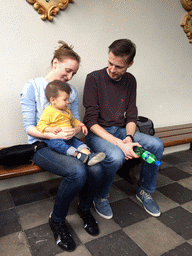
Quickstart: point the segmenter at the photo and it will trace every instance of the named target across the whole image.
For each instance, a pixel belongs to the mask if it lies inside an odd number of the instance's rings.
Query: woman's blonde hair
[[[56,58],[57,59],[61,62],[65,59],[73,59],[77,61],[79,64],[81,60],[81,59],[79,55],[73,50],[73,46],[69,46],[68,44],[63,41],[61,41],[61,40],[57,42],[60,44],[62,44],[55,50],[53,58],[51,62],[52,65],[54,59]]]

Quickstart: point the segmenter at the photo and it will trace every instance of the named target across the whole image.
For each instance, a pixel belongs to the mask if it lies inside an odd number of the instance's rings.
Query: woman
[[[85,230],[91,235],[99,235],[99,229],[97,224],[90,211],[93,199],[102,183],[102,170],[100,165],[98,164],[91,167],[85,165],[76,158],[69,156],[60,154],[47,147],[45,147],[38,150],[34,155],[33,162],[42,168],[63,177],[59,187],[53,211],[49,219],[49,223],[54,235],[57,244],[65,250],[69,251],[73,251],[76,246],[74,241],[66,225],[65,221],[70,204],[76,195],[79,194],[79,204],[77,209],[78,213],[83,220]],[[48,83],[54,80],[60,80],[66,82],[72,79],[79,69],[80,58],[77,53],[74,52],[72,48],[62,41],[58,41],[61,45],[55,50],[53,58],[51,62],[52,66],[50,72],[44,77],[36,78],[31,80],[26,83],[21,94],[21,101],[24,127],[25,131],[28,135],[28,141],[30,144],[43,139],[70,139],[81,131],[79,127],[67,129],[65,132],[61,132],[56,135],[51,133],[42,133],[37,130],[36,126],[43,111],[49,104],[46,99],[44,91]],[[78,99],[77,91],[71,84],[70,86],[72,90],[69,101],[69,108],[74,116],[79,120]]]

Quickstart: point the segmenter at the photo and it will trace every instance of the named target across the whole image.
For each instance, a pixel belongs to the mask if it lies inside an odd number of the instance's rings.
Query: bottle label
[[[146,151],[145,151],[142,156],[144,160],[147,160],[148,156],[149,158],[150,153]]]

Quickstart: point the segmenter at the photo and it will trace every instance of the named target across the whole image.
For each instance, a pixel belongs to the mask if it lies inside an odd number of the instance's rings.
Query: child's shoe
[[[87,165],[90,166],[94,165],[104,160],[106,156],[105,153],[101,152],[97,153],[93,153],[88,155],[88,158]]]
[[[89,166],[95,165],[96,164],[104,160],[106,156],[105,153],[101,152],[97,153],[93,153],[88,155],[81,152],[78,152],[77,157],[76,155],[77,159],[78,159]]]

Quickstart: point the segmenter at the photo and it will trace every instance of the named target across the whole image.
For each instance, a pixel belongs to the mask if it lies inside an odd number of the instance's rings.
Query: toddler
[[[87,127],[81,122],[74,117],[71,112],[68,108],[70,94],[71,90],[70,86],[66,83],[59,80],[54,80],[48,84],[45,90],[45,95],[50,104],[44,111],[37,125],[37,129],[41,132],[48,132],[56,134],[60,132],[65,130],[65,128],[71,128],[75,127],[80,126],[83,133],[86,136],[88,132]],[[105,153],[101,152],[95,153],[91,153],[87,145],[75,137],[68,140],[64,139],[53,139],[47,140],[49,139],[44,140],[51,149],[59,153],[73,156],[75,157],[84,163],[90,166],[94,165],[102,161],[105,157]]]

